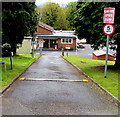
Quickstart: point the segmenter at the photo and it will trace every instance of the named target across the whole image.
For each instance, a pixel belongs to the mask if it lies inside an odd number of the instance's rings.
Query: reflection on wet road
[[[89,84],[90,83],[78,82],[62,82],[40,81],[21,81],[17,80],[3,95],[2,99],[3,103],[2,112],[3,110],[3,115],[118,115],[118,107],[106,100],[105,96],[96,89],[92,88]],[[84,78],[81,73],[77,71],[74,67],[69,64],[64,60],[60,57],[60,52],[47,52],[26,71],[21,77],[29,78],[46,79],[61,79],[76,80],[80,80],[84,79]]]

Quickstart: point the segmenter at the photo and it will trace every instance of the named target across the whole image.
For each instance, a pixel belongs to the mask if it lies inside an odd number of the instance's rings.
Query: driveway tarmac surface
[[[113,104],[113,103],[109,102],[103,94],[96,89],[92,88],[89,84],[90,83],[80,82],[69,82],[41,81],[31,81],[27,80],[21,81],[18,80],[3,94],[2,99],[2,114],[5,115],[118,115],[118,107]],[[62,58],[60,56],[61,52],[45,52],[43,56],[34,63],[21,77],[27,78],[54,79],[63,79],[80,80],[84,79],[84,78],[81,73],[68,63]]]

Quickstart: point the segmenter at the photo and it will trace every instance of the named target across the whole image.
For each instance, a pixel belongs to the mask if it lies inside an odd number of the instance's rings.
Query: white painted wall
[[[31,39],[24,39],[22,45],[23,46],[17,49],[17,54],[30,54],[31,50],[31,46],[32,48],[31,43]]]
[[[39,38],[38,40],[39,42],[39,47],[42,48],[43,48],[43,46],[44,40]]]

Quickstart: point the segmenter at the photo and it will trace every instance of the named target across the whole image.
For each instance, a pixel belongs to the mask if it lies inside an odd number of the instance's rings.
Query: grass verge
[[[79,68],[90,77],[96,81],[96,82],[102,86],[108,91],[112,94],[117,98],[120,99],[120,95],[118,95],[118,77],[120,74],[118,74],[118,70],[111,66],[115,65],[114,64],[114,62],[113,61],[109,61],[108,64],[107,78],[104,78],[104,69],[105,61],[103,60],[94,60],[82,57],[76,56],[64,56],[64,58],[70,62],[75,65]]]
[[[3,76],[1,77],[0,78],[0,83],[3,85],[0,86],[0,90],[1,89],[5,86],[11,81],[26,68],[34,61],[40,56],[35,55],[33,59],[30,54],[19,54],[21,55],[12,57],[13,64],[13,68],[11,71],[10,66],[10,59],[9,61],[10,57],[3,57],[2,60],[4,62],[6,62],[6,71],[5,73],[2,69],[0,72],[0,76]]]

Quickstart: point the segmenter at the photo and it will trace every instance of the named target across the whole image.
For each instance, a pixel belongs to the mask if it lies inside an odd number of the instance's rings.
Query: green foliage
[[[66,15],[64,11],[63,12],[62,8],[59,9],[62,9],[58,12],[58,16],[56,20],[54,25],[55,29],[61,30],[65,30],[68,29],[69,22],[68,21],[67,19],[66,21]]]
[[[69,22],[69,27],[72,31],[73,30],[75,29],[74,24],[74,17],[76,13],[77,7],[76,9],[77,3],[78,2],[70,2],[65,8],[66,18]]]
[[[37,13],[35,9],[36,7],[34,2],[3,2],[2,5],[2,38],[3,38],[2,42],[3,44],[5,43],[9,43],[11,45],[12,49],[12,51],[13,51],[15,55],[16,53],[16,48],[17,44],[21,44],[24,37],[25,36],[35,31],[38,21]]]
[[[49,26],[54,26],[54,22],[56,21],[58,12],[60,8],[60,6],[58,4],[54,3],[48,3],[40,9],[40,20],[45,23],[51,25]]]
[[[75,65],[79,68],[85,73],[89,76],[99,84],[111,93],[116,97],[120,99],[120,96],[118,96],[118,70],[113,68],[113,67],[110,66],[114,65],[114,61],[109,61],[108,63],[108,67],[107,78],[104,78],[104,67],[105,61],[101,60],[92,60],[87,58],[76,56],[64,56],[64,58],[68,60],[70,62]]]
[[[46,4],[41,8],[39,8],[39,11],[40,21],[53,27],[55,28],[53,29],[59,29],[57,30],[64,29],[68,29],[68,21],[66,19],[66,15],[63,10],[63,8],[59,6],[59,4],[49,2]]]
[[[5,43],[5,44],[2,45],[2,57],[6,57],[11,56],[11,48],[10,44]]]
[[[23,54],[20,54],[22,55],[12,57],[13,63],[13,70],[10,69],[10,58],[8,57],[3,57],[2,60],[4,62],[6,62],[6,72],[5,72],[1,70],[0,71],[0,76],[3,76],[1,77],[0,78],[0,82],[2,83],[2,87],[6,86],[9,82],[13,80],[13,78],[14,78],[19,74],[27,67],[40,56],[35,55],[34,59],[33,57],[32,59],[30,54],[25,54],[27,55]],[[0,88],[1,90],[1,86]]]
[[[103,47],[105,43],[104,41],[103,43],[98,39],[100,39],[106,41],[104,40],[105,36],[103,32],[102,33],[102,28],[104,24],[103,23],[103,11],[105,7],[114,7],[116,8],[116,12],[117,12],[119,8],[114,6],[120,5],[117,3],[106,3],[96,2],[98,3],[90,2],[85,2],[87,3],[80,4],[79,8],[78,6],[77,15],[76,14],[75,19],[76,33],[78,34],[79,38],[87,38],[87,41],[95,46],[93,46],[96,50],[99,45],[103,44]],[[115,17],[115,26],[116,28],[120,27],[120,24],[119,26],[118,22],[120,18],[118,14],[118,17]],[[114,34],[111,39],[115,39],[113,38],[115,34]],[[96,44],[97,41],[97,46]],[[89,10],[89,14],[88,12]],[[116,33],[118,33],[117,31]]]
[[[104,24],[103,23],[103,16],[104,8],[109,7],[115,7],[115,23],[114,25],[116,29],[115,34],[111,35],[110,37],[110,41],[112,40],[116,40],[116,44],[118,45],[117,49],[117,53],[116,64],[119,68],[120,66],[120,61],[117,60],[120,60],[120,29],[119,31],[120,25],[120,3],[118,2],[90,2],[82,3],[78,2],[77,5],[77,9],[76,14],[74,18],[74,21],[76,29],[76,33],[80,39],[85,38],[87,39],[87,42],[91,44],[91,45],[94,49],[98,49],[101,45],[101,47],[106,46],[106,35],[103,33],[102,28]]]

